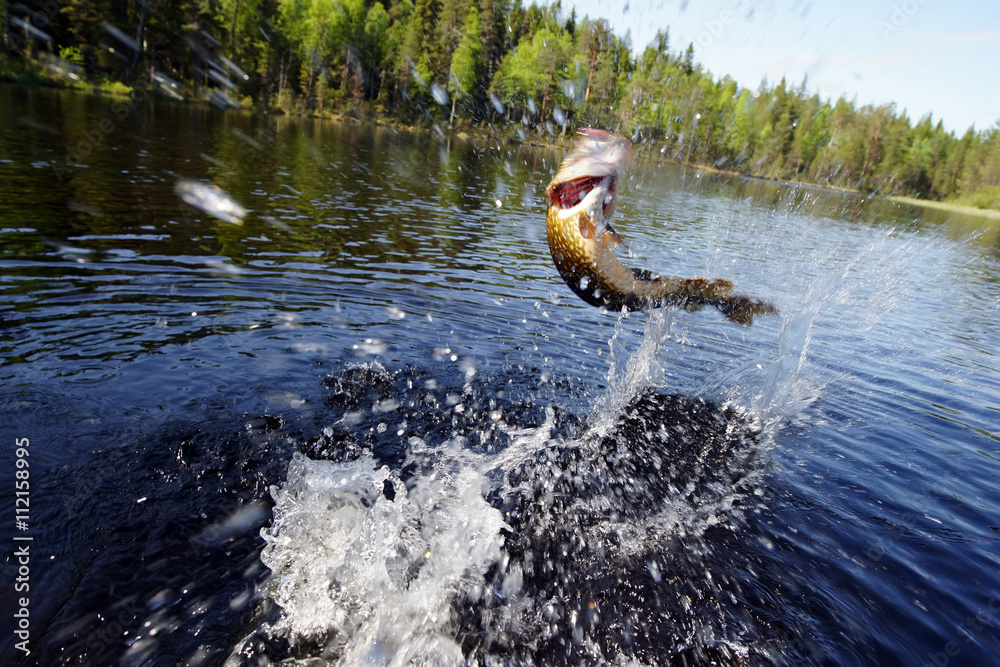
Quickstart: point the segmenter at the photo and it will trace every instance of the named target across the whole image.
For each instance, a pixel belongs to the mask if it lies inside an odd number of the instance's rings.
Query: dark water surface
[[[809,189],[686,172],[640,157],[623,182],[616,228],[634,249],[631,263],[668,274],[721,276],[778,304],[782,313],[741,329],[713,310],[620,317],[585,306],[559,280],[545,245],[543,190],[561,158],[560,152],[357,125],[279,118],[164,103],[118,107],[108,98],[0,85],[0,348],[3,574],[0,664],[465,664],[1000,664],[1000,329],[1000,245],[995,221]],[[182,204],[172,189],[179,178],[210,180],[251,210],[240,227]],[[19,547],[30,544],[30,656],[17,649]],[[29,438],[30,506],[26,530],[17,529],[15,439]]]

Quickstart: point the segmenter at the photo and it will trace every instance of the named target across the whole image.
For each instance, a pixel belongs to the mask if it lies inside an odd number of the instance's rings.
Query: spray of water
[[[720,533],[738,532],[741,514],[758,501],[767,455],[782,422],[809,408],[827,381],[809,369],[813,334],[828,310],[867,299],[857,325],[870,326],[898,300],[891,276],[902,274],[907,260],[879,261],[878,280],[864,274],[889,244],[876,239],[817,257],[815,271],[784,300],[777,341],[719,377],[707,372],[702,389],[716,401],[668,393],[671,355],[682,354],[687,335],[670,309],[620,320],[611,339],[607,388],[584,418],[572,423],[556,406],[536,407],[545,417],[529,427],[500,409],[471,407],[485,402],[466,376],[460,398],[439,403],[401,388],[393,406],[418,406],[406,419],[425,419],[436,427],[407,440],[403,464],[389,468],[367,452],[351,460],[313,460],[297,454],[282,485],[273,489],[274,522],[262,532],[267,544],[261,558],[273,573],[264,595],[271,610],[235,657],[249,653],[254,637],[285,643],[284,650],[258,650],[268,663],[317,657],[334,664],[386,665],[603,661],[622,654],[645,664],[692,655],[730,662],[744,660],[762,631],[733,615],[721,601],[734,594],[713,577],[714,546]],[[639,338],[629,335],[638,317],[646,317]],[[365,420],[353,409],[350,422],[357,427]]]
[[[312,460],[297,454],[282,485],[273,489],[274,522],[261,532],[267,543],[261,558],[273,573],[264,595],[274,611],[255,634],[286,643],[287,648],[268,660],[313,656],[344,665],[464,664],[472,656],[480,662],[504,658],[526,663],[560,655],[592,660],[613,655],[615,638],[606,632],[606,623],[632,623],[640,612],[631,601],[622,616],[605,593],[593,589],[637,566],[645,585],[659,586],[672,565],[664,545],[676,539],[692,539],[726,519],[743,494],[733,473],[754,441],[755,425],[745,415],[698,400],[655,394],[657,356],[668,343],[671,313],[650,316],[640,349],[628,355],[618,333],[611,341],[613,360],[608,390],[580,429],[560,435],[556,409],[546,408],[544,420],[534,428],[505,422],[494,412],[484,416],[506,441],[490,452],[470,446],[484,425],[474,417],[455,422],[447,438],[410,437],[404,464],[397,471],[381,465],[368,452],[351,461]],[[682,647],[696,641],[690,629],[671,634],[668,641]],[[678,596],[671,611],[683,629],[686,602]]]
[[[292,461],[286,483],[272,491],[276,502],[273,526],[265,532],[266,546],[261,559],[276,575],[269,584],[268,595],[284,611],[269,631],[294,645],[302,644],[344,664],[379,665],[407,665],[414,659],[431,659],[434,664],[462,664],[462,651],[451,635],[454,598],[481,594],[484,571],[501,556],[503,517],[484,500],[485,478],[470,466],[443,468],[421,478],[409,489],[384,466],[379,467],[368,453],[349,464],[310,460],[298,454]]]

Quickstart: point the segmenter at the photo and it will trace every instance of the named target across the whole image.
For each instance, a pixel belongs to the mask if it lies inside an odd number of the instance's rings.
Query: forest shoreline
[[[862,196],[895,195],[1000,211],[1000,124],[956,135],[930,114],[913,120],[893,103],[860,105],[855,98],[822,99],[807,83],[767,82],[752,86],[712,74],[696,61],[694,43],[675,49],[666,24],[640,52],[605,21],[566,11],[560,3],[527,5],[511,0],[351,0],[304,0],[293,2],[240,0],[209,4],[184,1],[152,11],[148,4],[70,4],[45,17],[44,30],[9,30],[6,53],[0,53],[0,77],[19,80],[61,79],[63,84],[122,95],[155,90],[173,101],[206,99],[223,108],[273,109],[319,117],[327,114],[396,126],[449,127],[478,133],[477,126],[511,141],[516,132],[522,142],[563,145],[562,127],[594,126],[654,139],[674,163],[728,169],[749,177],[857,192]],[[21,5],[12,5],[19,27],[29,26],[35,15]]]
[[[439,134],[465,140],[484,140],[556,150],[565,149],[575,134],[575,130],[566,132],[565,136],[520,138],[495,131],[492,125],[485,126],[464,123],[459,127],[444,128],[437,124],[431,127],[406,123],[396,118],[369,109],[363,112],[360,117],[345,113],[290,110],[277,107],[266,108],[248,105],[235,110],[296,118],[305,118],[336,123],[380,126],[416,133]],[[711,165],[652,157],[640,153],[639,159],[660,164],[667,163],[676,168],[730,177],[761,181],[795,187],[804,187],[865,197],[871,195],[861,191],[835,185],[798,181],[746,174],[735,170],[720,169]],[[92,82],[72,83],[46,77],[32,76],[26,72],[24,77],[5,72],[0,74],[0,83],[18,86],[70,90],[96,95],[103,95],[115,98],[127,96],[121,88],[108,88]],[[979,208],[965,204],[895,195],[875,195],[897,203],[978,216],[1000,221],[1000,211],[989,208]],[[169,102],[193,105],[212,106],[210,102],[193,99],[174,100],[160,94],[152,87],[149,91],[151,103]]]

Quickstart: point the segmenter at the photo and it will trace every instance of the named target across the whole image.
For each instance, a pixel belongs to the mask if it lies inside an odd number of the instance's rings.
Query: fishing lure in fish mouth
[[[617,177],[631,158],[631,145],[627,139],[603,130],[583,129],[573,150],[563,162],[546,191],[548,199],[547,235],[550,251],[558,272],[572,290],[587,303],[610,310],[640,311],[671,305],[694,311],[708,305],[716,306],[729,320],[745,325],[751,324],[754,314],[773,314],[778,311],[772,304],[752,297],[732,294],[733,284],[725,279],[691,278],[664,278],[645,270],[629,268],[623,265],[612,252],[614,247],[628,247],[610,225],[617,199]]]

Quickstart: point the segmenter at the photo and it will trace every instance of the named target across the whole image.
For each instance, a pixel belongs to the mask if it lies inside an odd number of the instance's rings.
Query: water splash
[[[913,297],[901,289],[908,269],[928,250],[927,241],[911,240],[903,243],[892,230],[846,241],[833,249],[817,254],[810,263],[814,268],[813,273],[790,284],[782,305],[782,321],[775,348],[765,357],[757,357],[734,373],[727,374],[714,385],[714,389],[743,405],[776,426],[783,421],[798,418],[814,404],[828,385],[841,380],[841,373],[827,365],[811,363],[812,358],[825,356],[823,349],[814,354],[812,346],[817,327],[831,327],[834,318],[839,329],[856,332],[858,353],[863,355],[865,346],[859,335],[879,325],[886,316],[907,303]]]
[[[400,464],[386,467],[378,444],[349,460],[312,460],[298,453],[290,465],[287,480],[273,491],[275,521],[262,534],[268,544],[261,558],[274,574],[264,593],[274,607],[264,623],[244,642],[243,652],[273,664],[290,657],[319,657],[336,664],[403,665],[415,659],[440,664],[547,662],[560,655],[595,661],[649,642],[685,651],[702,644],[738,651],[720,631],[697,636],[690,627],[719,622],[712,591],[699,588],[696,603],[677,589],[677,579],[663,575],[702,552],[679,549],[678,540],[699,542],[706,531],[726,523],[748,491],[757,427],[745,414],[701,400],[652,392],[657,354],[668,339],[670,313],[649,319],[653,328],[636,353],[616,359],[609,396],[582,420],[555,407],[518,407],[513,396],[488,395],[499,379],[462,371],[458,389],[369,365],[335,380],[331,406],[346,402],[342,426],[396,450],[393,440],[407,439]],[[659,630],[639,630],[636,619],[649,613],[659,618]],[[631,581],[623,592],[607,588],[610,579]],[[612,628],[628,625],[628,643]],[[382,409],[387,395],[394,402],[391,414]]]
[[[629,352],[625,339],[625,330],[631,323],[631,318],[625,317],[618,319],[613,337],[608,342],[609,350],[608,392],[598,399],[594,413],[612,418],[621,413],[625,406],[643,391],[663,385],[663,372],[666,364],[661,354],[672,338],[671,331],[675,310],[668,308],[652,310],[646,317],[639,313],[638,317],[645,317],[645,329],[637,349]]]
[[[379,467],[370,454],[348,463],[313,461],[297,454],[289,467],[288,480],[273,491],[275,523],[262,533],[268,544],[261,557],[274,574],[267,593],[284,611],[270,629],[273,636],[284,638],[293,646],[304,644],[315,646],[324,657],[342,664],[408,664],[417,657],[433,664],[463,664],[462,652],[452,635],[454,598],[483,595],[485,570],[501,557],[503,520],[499,512],[484,501],[485,479],[471,466],[442,469],[416,479],[410,489],[385,466]]]
[[[744,553],[758,538],[740,533],[742,524],[763,508],[767,459],[782,424],[810,407],[829,380],[812,361],[814,334],[831,312],[860,326],[872,326],[902,298],[893,287],[915,252],[884,256],[899,240],[857,235],[830,252],[824,251],[781,301],[782,322],[752,330],[772,343],[750,346],[744,329],[718,335],[715,346],[743,337],[728,363],[705,369],[686,385],[677,388],[674,367],[689,345],[700,344],[689,315],[666,309],[619,319],[610,341],[607,387],[580,415],[568,414],[557,401],[531,403],[532,420],[485,387],[505,381],[478,368],[454,380],[461,388],[399,381],[402,375],[371,368],[357,376],[379,390],[369,403],[351,397],[342,426],[387,443],[398,433],[398,462],[382,468],[384,458],[367,452],[350,462],[313,461],[298,456],[281,488],[275,490],[276,522],[267,533],[265,561],[274,574],[267,593],[274,606],[263,634],[289,643],[285,650],[249,652],[274,664],[288,658],[319,657],[338,664],[406,664],[413,659],[445,664],[527,664],[624,660],[646,665],[678,660],[740,664],[796,653],[784,639],[802,634],[797,621],[772,611],[763,625],[744,612],[749,591],[770,581]],[[365,393],[348,384],[337,390],[348,396]],[[442,349],[439,360],[457,360],[450,349]],[[385,395],[394,397],[391,412],[383,411]]]

